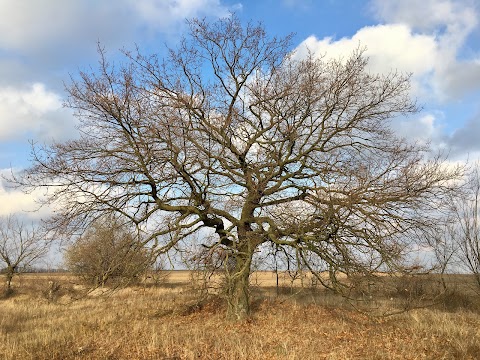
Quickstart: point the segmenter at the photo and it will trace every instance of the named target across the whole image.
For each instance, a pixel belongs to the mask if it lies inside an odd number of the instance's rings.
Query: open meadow
[[[351,305],[337,296],[321,289],[314,289],[306,277],[302,288],[299,278],[292,284],[286,276],[280,276],[278,289],[275,274],[270,272],[253,273],[251,277],[252,287],[253,314],[247,321],[235,322],[225,321],[225,304],[219,295],[206,296],[204,284],[185,270],[166,273],[144,284],[110,291],[100,289],[87,293],[74,277],[63,274],[23,274],[14,278],[14,294],[0,299],[0,359],[258,359],[477,359],[480,355],[480,298],[477,293],[467,294],[457,289],[440,298],[428,307],[421,307],[386,317],[372,317],[354,310]],[[398,295],[386,300],[396,304],[399,310],[406,300],[397,287]],[[411,279],[417,296],[422,297],[426,287]],[[466,282],[463,278],[452,276],[449,281],[460,284]]]

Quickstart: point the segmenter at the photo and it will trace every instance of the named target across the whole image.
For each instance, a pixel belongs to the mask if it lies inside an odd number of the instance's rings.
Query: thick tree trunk
[[[235,259],[235,266],[233,271],[227,275],[227,300],[228,304],[227,313],[227,317],[232,320],[241,320],[247,318],[250,313],[249,284],[249,278],[252,259],[253,255],[253,251],[246,251],[244,252],[239,252]]]

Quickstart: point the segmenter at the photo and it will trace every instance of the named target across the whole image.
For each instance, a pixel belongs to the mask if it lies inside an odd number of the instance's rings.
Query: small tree
[[[289,37],[281,39],[268,36],[262,26],[243,25],[234,15],[211,24],[201,20],[190,20],[190,35],[163,60],[154,55],[126,53],[126,64],[117,67],[106,60],[104,52],[100,49],[100,68],[92,73],[83,72],[70,84],[67,106],[78,111],[80,139],[33,149],[33,166],[16,182],[30,191],[46,185],[50,190],[44,201],[61,205],[51,224],[55,228],[75,228],[84,226],[105,212],[117,211],[146,233],[145,242],[153,241],[157,252],[181,248],[193,233],[209,233],[205,248],[221,248],[226,260],[228,316],[239,319],[249,315],[249,279],[254,254],[265,243],[291,249],[308,270],[325,269],[329,271],[332,286],[338,284],[338,273],[357,274],[395,268],[410,233],[433,224],[430,212],[450,189],[451,180],[457,176],[456,170],[447,170],[440,159],[426,156],[428,149],[395,136],[389,126],[389,119],[416,112],[417,108],[410,98],[410,76],[395,72],[385,75],[370,74],[362,51],[355,51],[350,58],[327,60],[308,55],[300,60],[292,56]]]
[[[117,284],[125,284],[136,280],[140,275],[144,274],[151,265],[152,261],[147,251],[138,241],[132,232],[124,225],[112,217],[95,221],[91,227],[66,250],[65,257],[66,267],[72,272],[94,286],[103,286],[110,282],[114,282]]]
[[[449,212],[447,212],[442,220],[436,227],[432,227],[431,231],[421,235],[426,237],[428,245],[431,247],[433,257],[431,270],[437,272],[440,276],[444,292],[447,291],[447,284],[445,274],[452,271],[457,268],[458,272],[458,260],[459,250],[457,222],[454,216]],[[456,192],[455,196],[459,196],[461,194]],[[455,203],[452,200],[450,204]],[[445,210],[449,210],[447,206]]]
[[[11,291],[11,284],[14,274],[21,268],[25,268],[47,254],[49,248],[49,244],[44,235],[40,230],[38,226],[33,225],[27,225],[16,216],[11,215],[9,216],[0,218],[0,262],[5,265],[3,271],[6,277],[6,292],[8,295]]]
[[[480,168],[478,163],[471,171],[465,185],[463,194],[453,199],[452,206],[454,223],[451,228],[451,233],[449,237],[453,243],[456,248],[456,253],[460,264],[468,271],[474,275],[476,283],[480,288]]]

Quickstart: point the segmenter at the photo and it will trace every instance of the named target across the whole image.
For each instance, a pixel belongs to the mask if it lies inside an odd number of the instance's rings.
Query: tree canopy
[[[107,212],[116,212],[145,232],[144,240],[161,253],[180,247],[187,237],[207,227],[214,236],[203,245],[210,250],[221,248],[234,261],[227,291],[230,317],[241,318],[249,313],[248,282],[253,254],[264,242],[291,249],[298,259],[314,270],[321,268],[330,272],[330,284],[334,286],[337,273],[363,273],[394,265],[402,253],[408,233],[432,224],[428,212],[437,207],[457,173],[447,169],[439,158],[428,157],[428,148],[398,137],[390,129],[390,119],[418,112],[417,105],[410,99],[410,76],[393,71],[386,75],[370,73],[366,68],[367,61],[361,48],[345,59],[316,58],[311,54],[301,57],[291,51],[291,37],[277,38],[268,36],[261,25],[244,25],[234,16],[211,23],[191,19],[189,35],[163,59],[137,51],[126,53],[123,64],[111,64],[101,48],[99,69],[72,76],[67,106],[78,113],[80,137],[76,139],[33,149],[33,165],[19,181],[27,190],[45,186],[49,189],[45,201],[58,206],[52,225],[66,229],[81,227]]]

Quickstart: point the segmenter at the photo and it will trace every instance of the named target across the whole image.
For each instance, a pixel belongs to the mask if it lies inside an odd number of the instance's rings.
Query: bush
[[[151,266],[152,262],[148,252],[135,237],[132,231],[115,219],[109,218],[95,222],[89,230],[67,249],[65,259],[66,265],[69,270],[94,286],[104,286],[108,283],[116,285],[123,285],[138,281],[140,276],[144,274]]]

